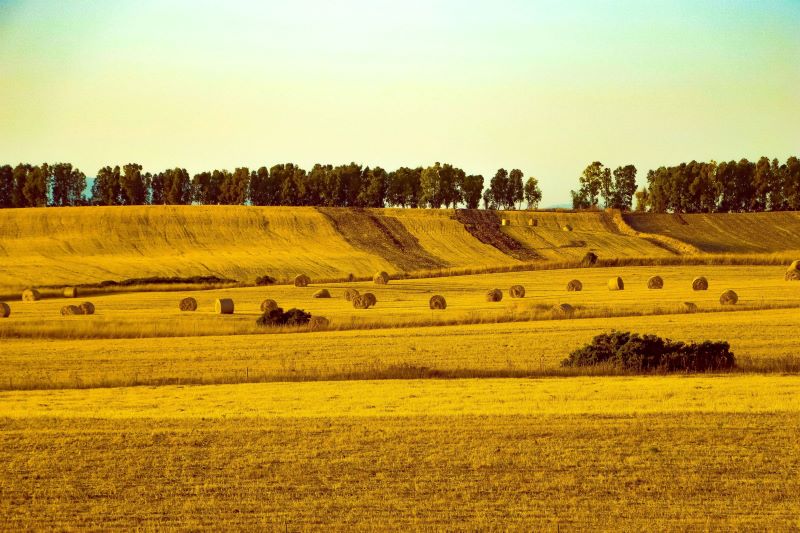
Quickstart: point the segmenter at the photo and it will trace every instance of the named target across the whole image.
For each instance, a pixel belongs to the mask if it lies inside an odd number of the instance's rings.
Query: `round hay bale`
[[[322,316],[312,316],[308,323],[308,330],[313,331],[323,330],[328,327],[330,323],[328,319]]]
[[[514,285],[510,287],[509,294],[511,298],[525,298],[525,288],[520,285]]]
[[[188,297],[182,299],[179,304],[180,311],[196,311],[198,306],[196,299],[192,297]]]
[[[563,317],[568,318],[574,316],[574,308],[570,304],[564,303],[553,305],[552,311],[553,315],[557,317]]]
[[[567,291],[572,292],[577,292],[582,291],[582,282],[579,280],[575,279],[570,281],[569,281],[567,285]]]
[[[373,276],[373,281],[375,284],[384,285],[388,284],[389,280],[389,276],[387,272],[382,271],[377,273]]]
[[[698,307],[695,303],[691,302],[684,302],[682,305],[683,310],[689,313],[694,313],[698,311]]]
[[[359,309],[366,309],[370,307],[369,300],[364,295],[360,295],[353,298],[352,303],[354,308]]]
[[[732,290],[727,290],[722,293],[719,300],[721,305],[735,305],[738,301],[738,297],[737,293]]]
[[[300,274],[295,277],[294,283],[296,287],[304,287],[308,286],[311,282],[311,280],[307,275],[303,274]]]
[[[599,258],[595,253],[590,251],[585,254],[581,261],[581,266],[592,266],[596,264]]]
[[[788,281],[800,281],[800,270],[788,270],[785,274],[785,280]]]
[[[571,232],[573,231],[573,227],[571,225],[567,224],[566,224],[562,227],[563,231]]]
[[[499,289],[496,288],[491,290],[487,291],[486,296],[486,302],[500,302],[503,297],[503,292]]]
[[[800,270],[800,260],[794,260],[790,265],[788,269],[789,270]]]
[[[62,316],[75,315],[79,315],[84,314],[82,309],[78,306],[74,305],[68,305],[61,308],[60,313]]]
[[[610,291],[624,290],[624,283],[621,277],[615,277],[608,280],[608,287]]]
[[[330,292],[326,289],[321,289],[317,291],[311,296],[314,298],[331,298]]]
[[[278,304],[275,300],[271,299],[266,299],[261,302],[260,307],[261,313],[273,310],[278,308]]]
[[[215,314],[234,314],[234,304],[233,299],[225,298],[215,300]]]
[[[704,277],[701,276],[694,279],[692,283],[692,289],[696,291],[702,291],[708,289],[708,280]]]
[[[77,287],[65,287],[63,290],[63,297],[66,298],[77,298],[78,296],[78,291]]]
[[[369,306],[373,306],[377,304],[377,299],[375,295],[373,293],[367,292],[368,293],[364,293],[363,297],[367,300]]]
[[[11,309],[9,305],[8,304],[4,302],[0,302],[0,318],[7,318],[9,317],[11,313]]]
[[[433,310],[442,310],[446,309],[447,305],[446,301],[444,297],[440,295],[435,295],[430,298],[429,303],[429,307]]]
[[[344,292],[344,297],[346,301],[351,301],[356,297],[360,295],[359,291],[355,289],[351,288],[347,288]]]
[[[37,301],[41,299],[41,295],[38,290],[34,289],[27,289],[22,292],[22,301],[27,302],[32,302]]]
[[[663,289],[664,284],[663,280],[660,276],[656,275],[648,279],[647,285],[648,289]]]
[[[95,314],[95,307],[93,303],[89,302],[82,302],[79,307],[82,311],[82,314],[91,315]]]

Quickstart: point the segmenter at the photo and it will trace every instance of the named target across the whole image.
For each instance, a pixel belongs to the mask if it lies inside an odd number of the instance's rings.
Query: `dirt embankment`
[[[502,232],[500,219],[495,212],[486,210],[456,209],[453,217],[463,224],[468,232],[481,242],[492,246],[504,253],[521,261],[533,261],[541,258],[538,254],[513,238]]]
[[[400,272],[446,268],[449,264],[427,252],[398,219],[379,214],[367,209],[345,208],[329,208],[319,207],[318,210],[330,220],[334,227],[345,239],[348,243],[360,250],[377,255],[390,263]]]

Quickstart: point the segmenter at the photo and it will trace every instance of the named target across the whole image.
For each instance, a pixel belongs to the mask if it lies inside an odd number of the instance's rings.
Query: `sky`
[[[545,205],[566,204],[583,168],[596,159],[611,167],[633,163],[643,184],[648,169],[688,161],[800,155],[800,0],[600,0],[588,1],[512,0],[294,0],[290,1],[124,0],[0,0],[0,163],[71,161],[91,177],[100,166],[138,162],[151,172],[179,165],[193,171],[295,162],[309,169],[316,162],[338,164],[353,161],[388,169],[448,162],[489,179],[499,167],[516,168],[540,180]]]

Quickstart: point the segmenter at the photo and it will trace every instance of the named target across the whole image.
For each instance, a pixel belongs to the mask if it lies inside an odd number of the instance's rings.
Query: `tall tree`
[[[788,158],[784,166],[783,175],[785,196],[788,208],[792,210],[800,210],[800,160],[796,155]]]
[[[71,164],[67,163],[57,163],[52,168],[52,205],[57,206],[74,206],[84,204],[84,192],[86,185],[86,179],[85,174],[78,169],[73,168]]]
[[[214,175],[219,179],[219,200],[221,204],[228,205],[242,205],[247,201],[250,176],[249,168],[243,167],[235,169],[233,173],[226,170],[220,171],[214,171]]]
[[[523,180],[524,176],[521,170],[517,169],[513,169],[509,174],[509,180],[505,198],[505,203],[507,208],[514,209],[516,204],[521,203],[524,197],[524,187]]]
[[[650,199],[649,196],[649,192],[647,188],[643,187],[642,189],[637,191],[635,195],[636,202],[635,211],[640,212],[645,212],[649,210]]]
[[[527,203],[528,209],[537,209],[542,199],[542,192],[539,186],[537,178],[531,176],[526,180],[524,187],[524,196]]]
[[[13,202],[14,182],[14,173],[13,168],[9,165],[0,166],[0,208],[9,208],[14,206]]]
[[[214,205],[219,203],[220,189],[218,175],[208,171],[204,171],[194,175],[192,179],[192,187],[193,201],[203,205]]]
[[[375,167],[373,170],[368,167],[363,170],[361,182],[362,186],[359,194],[358,201],[360,206],[377,208],[384,207],[384,203],[387,175],[386,171],[380,167]]]
[[[32,171],[32,165],[19,163],[13,170],[13,179],[12,204],[13,207],[27,207],[26,199],[23,190],[25,183],[26,183],[28,174]]]
[[[99,169],[93,183],[91,192],[92,196],[92,203],[99,205],[119,205],[121,202],[120,172],[119,166],[113,167],[107,166]]]
[[[250,181],[250,199],[252,204],[260,206],[275,205],[276,201],[276,197],[275,192],[270,183],[269,171],[265,166],[261,166],[258,170],[251,172]]]
[[[634,195],[637,189],[636,180],[637,170],[635,166],[630,164],[623,167],[617,167],[613,173],[613,185],[611,195],[611,207],[622,210],[630,210],[632,205]]]
[[[46,162],[39,166],[33,166],[26,176],[26,179],[22,189],[22,193],[24,197],[26,206],[31,207],[43,207],[47,205],[49,188],[52,175],[52,171],[50,167]]]
[[[188,173],[184,168],[175,167],[177,168],[167,170],[162,173],[163,187],[163,199],[165,204],[170,205],[187,205],[191,203],[192,199],[192,190],[191,181]]]
[[[150,186],[146,179],[146,175],[142,173],[142,165],[134,163],[130,163],[123,166],[120,178],[120,195],[121,203],[125,205],[143,205],[147,203],[147,193]]]
[[[508,201],[509,179],[508,172],[504,169],[500,167],[490,181],[488,192],[484,199],[489,201],[487,204],[487,208],[492,209],[502,209],[508,207]]]
[[[484,186],[484,177],[481,175],[469,175],[464,177],[460,185],[461,195],[467,209],[477,209],[480,203]]]

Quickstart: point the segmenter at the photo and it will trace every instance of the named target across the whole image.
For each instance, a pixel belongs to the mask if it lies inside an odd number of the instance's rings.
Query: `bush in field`
[[[611,331],[611,333],[598,335],[587,345],[572,352],[568,358],[562,361],[561,365],[565,367],[579,367],[603,365],[618,369],[639,372],[700,372],[732,369],[736,361],[728,342],[720,341],[716,342],[706,341],[699,344],[676,342],[653,335],[640,335],[635,333]]]
[[[256,277],[255,282],[256,286],[266,286],[274,284],[278,281],[275,278],[268,275]]]
[[[266,310],[262,316],[257,319],[256,323],[260,326],[292,326],[308,324],[311,319],[311,314],[299,309],[293,308],[285,312],[279,307]]]

